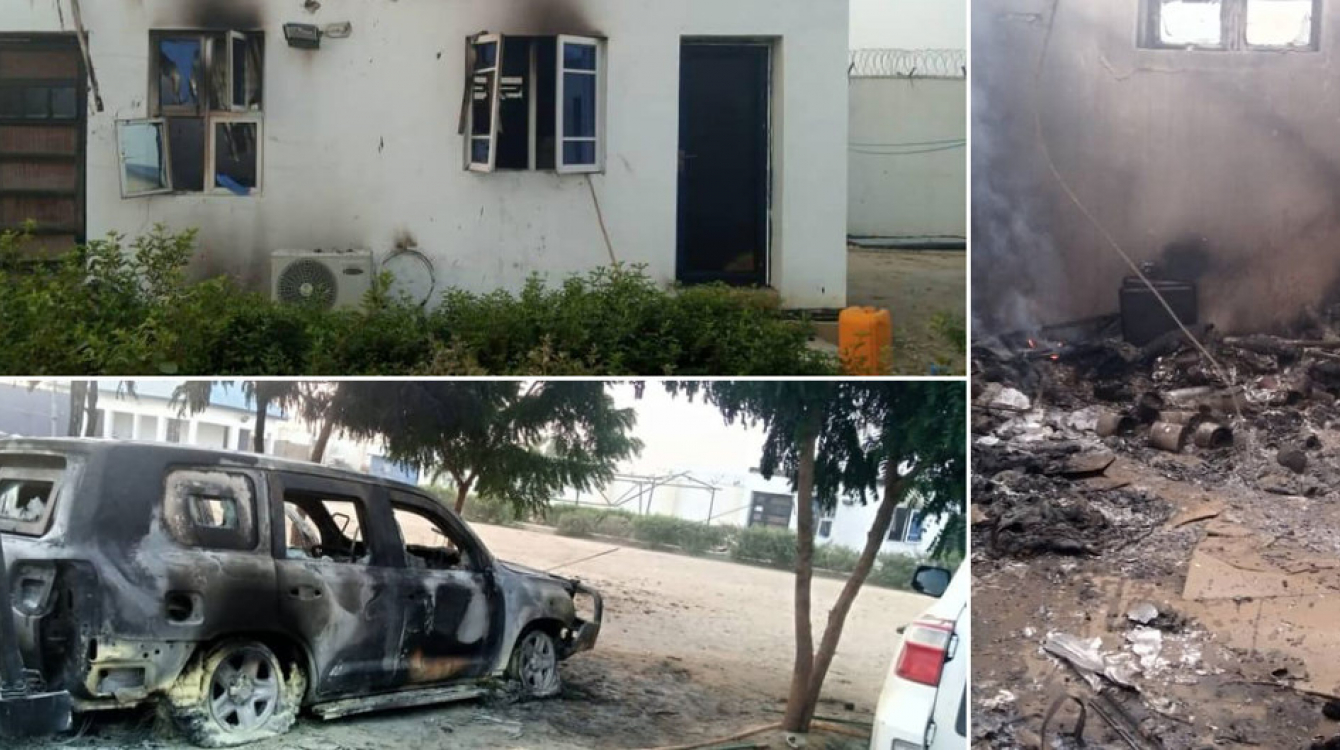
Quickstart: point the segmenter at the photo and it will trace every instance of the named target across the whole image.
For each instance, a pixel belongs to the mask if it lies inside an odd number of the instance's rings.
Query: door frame
[[[695,278],[684,279],[682,272],[684,265],[683,249],[678,241],[679,219],[678,207],[681,172],[676,170],[676,253],[675,280],[687,284],[719,282],[748,285],[758,281],[763,288],[772,286],[772,255],[775,232],[774,224],[775,162],[775,131],[779,114],[776,109],[776,60],[781,37],[771,36],[724,36],[682,35],[679,46],[679,61],[681,77],[684,48],[691,46],[762,47],[766,52],[765,96],[764,108],[766,119],[764,172],[762,205],[764,230],[762,255],[763,267],[757,279],[744,279],[742,275],[718,274],[695,274]],[[677,153],[682,150],[681,134],[677,133]],[[680,92],[677,104],[682,112],[683,96]]]

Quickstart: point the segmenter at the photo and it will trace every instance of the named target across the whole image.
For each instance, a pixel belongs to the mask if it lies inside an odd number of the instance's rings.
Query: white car
[[[958,575],[939,567],[920,566],[912,582],[913,590],[939,598],[913,622],[902,629],[902,643],[892,663],[877,706],[870,750],[963,750],[968,747],[967,688],[971,617],[969,607],[970,577],[961,565]]]

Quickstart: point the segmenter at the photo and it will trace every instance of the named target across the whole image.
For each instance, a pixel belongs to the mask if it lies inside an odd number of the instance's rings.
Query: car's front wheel
[[[511,662],[512,677],[519,682],[524,695],[538,698],[556,695],[562,687],[558,669],[558,652],[555,640],[549,633],[539,629],[534,629],[526,633],[517,644],[514,650]]]
[[[301,667],[293,666],[286,673],[273,651],[260,641],[236,639],[222,642],[192,661],[174,683],[165,706],[174,724],[193,743],[202,747],[230,747],[284,734],[295,722],[305,688],[305,680]]]

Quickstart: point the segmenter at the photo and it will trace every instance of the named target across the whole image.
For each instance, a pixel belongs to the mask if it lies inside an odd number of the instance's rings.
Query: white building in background
[[[118,385],[116,381],[101,381],[93,436],[110,439],[174,443],[205,448],[252,452],[256,409],[237,385],[226,388],[217,385],[212,389],[210,406],[197,414],[183,413],[180,406],[171,403],[171,396],[180,381],[139,380],[130,388]],[[66,436],[69,417],[69,381],[45,381],[35,389],[20,381],[0,382],[0,433],[29,437]],[[330,439],[321,463],[414,483],[418,478],[418,472],[387,460],[378,442],[347,439],[336,433]],[[274,407],[267,411],[265,453],[300,461],[309,460],[320,426],[305,422]]]
[[[308,3],[259,0],[99,0],[81,5],[89,58],[82,56],[67,0],[0,0],[0,83],[20,93],[2,100],[25,129],[0,126],[13,161],[22,198],[5,202],[0,227],[36,218],[49,251],[114,231],[134,237],[160,222],[175,230],[200,229],[196,268],[269,292],[275,251],[361,250],[370,267],[393,273],[404,291],[424,298],[449,286],[480,292],[519,288],[532,273],[555,280],[617,262],[643,265],[658,282],[719,280],[775,287],[786,306],[834,308],[845,304],[846,102],[847,0],[329,0]]]
[[[795,496],[787,480],[780,478],[765,479],[755,471],[735,473],[720,470],[699,469],[673,472],[660,475],[622,475],[609,485],[594,493],[572,493],[558,502],[602,508],[616,508],[640,515],[660,514],[717,525],[744,527],[761,526],[796,529]],[[816,543],[841,545],[855,550],[863,549],[877,509],[877,504],[840,503],[832,511],[816,513]],[[937,524],[925,521],[912,508],[899,508],[880,551],[917,555],[929,552],[939,528]]]

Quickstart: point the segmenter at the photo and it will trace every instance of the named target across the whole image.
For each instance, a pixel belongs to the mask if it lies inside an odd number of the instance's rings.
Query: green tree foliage
[[[546,506],[555,495],[570,487],[587,493],[612,480],[618,463],[641,452],[641,442],[631,435],[636,418],[633,410],[616,408],[602,382],[436,381],[344,381],[340,387],[347,396],[338,412],[332,415],[342,429],[358,437],[382,437],[390,458],[418,466],[422,471],[447,473],[457,490],[455,509],[461,513],[471,491],[511,503],[520,516]]]
[[[783,723],[787,731],[807,732],[847,615],[862,584],[873,569],[897,506],[918,502],[927,518],[944,519],[944,528],[934,544],[936,553],[960,552],[965,545],[963,530],[967,464],[965,386],[957,382],[844,381],[727,381],[666,383],[670,392],[702,397],[719,408],[726,421],[760,426],[766,434],[759,467],[765,477],[780,475],[790,478],[798,497],[795,566],[795,607],[796,649],[791,690]],[[814,554],[814,505],[830,509],[843,497],[880,504],[863,550],[833,608],[818,649],[814,648],[810,612]]]

